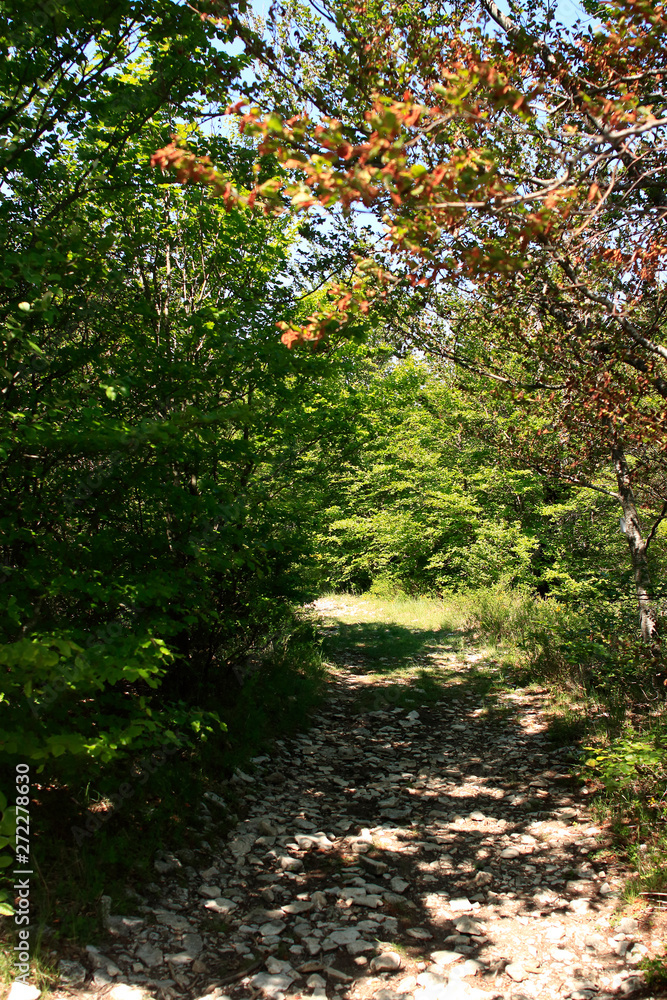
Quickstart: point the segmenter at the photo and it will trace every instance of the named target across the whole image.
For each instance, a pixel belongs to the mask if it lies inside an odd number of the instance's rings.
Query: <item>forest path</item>
[[[94,957],[96,985],[116,1000],[141,1000],[147,996],[253,1000],[337,1000],[575,1000],[657,996],[646,989],[637,963],[657,945],[659,913],[620,914],[619,889],[623,875],[604,854],[605,831],[594,823],[586,796],[572,775],[573,748],[552,740],[547,692],[536,688],[512,690],[498,681],[500,668],[487,651],[466,648],[463,636],[441,630],[436,605],[421,608],[337,596],[315,602],[332,668],[330,695],[307,733],[277,742],[274,752],[254,759],[252,772],[234,775],[240,821],[226,840],[216,840],[216,815],[204,816],[206,840],[200,850],[165,851],[156,861],[157,876],[138,906],[141,918],[110,918],[115,937]]]

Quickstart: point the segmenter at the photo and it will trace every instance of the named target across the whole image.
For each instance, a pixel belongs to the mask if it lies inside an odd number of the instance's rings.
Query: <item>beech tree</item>
[[[382,250],[358,261],[354,279],[330,286],[328,305],[299,324],[282,324],[282,341],[289,347],[355,331],[364,315],[403,295],[416,316],[442,301],[447,288],[458,291],[460,307],[424,339],[440,355],[462,365],[471,364],[516,393],[528,393],[535,413],[550,405],[557,439],[588,435],[588,455],[604,453],[614,473],[633,569],[643,638],[655,642],[658,632],[646,552],[667,509],[666,490],[651,525],[643,524],[634,491],[651,453],[653,485],[664,462],[667,394],[664,275],[667,240],[664,199],[667,17],[664,6],[644,0],[588,1],[589,22],[563,26],[549,5],[513,3],[510,18],[491,0],[424,4],[342,0],[316,5],[323,21],[335,28],[321,61],[331,66],[324,83],[312,83],[312,65],[300,75],[299,35],[278,50],[247,25],[237,4],[222,0],[206,7],[243,41],[250,56],[289,80],[303,107],[289,116],[268,107],[266,88],[255,87],[256,107],[240,101],[232,110],[263,153],[274,155],[283,170],[243,191],[221,169],[174,143],[155,153],[153,163],[174,170],[179,180],[206,183],[230,206],[242,204],[270,212],[324,208],[333,213],[373,212],[386,230]],[[476,332],[477,348],[469,350],[461,315],[469,311],[494,319]],[[559,456],[550,470],[577,480],[582,449],[575,449],[567,466]],[[276,21],[290,12],[276,3],[271,12]]]

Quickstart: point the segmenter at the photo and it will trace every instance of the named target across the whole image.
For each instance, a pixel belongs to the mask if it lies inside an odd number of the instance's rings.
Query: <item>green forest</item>
[[[539,685],[549,691],[563,744],[572,745],[576,782],[595,791],[619,852],[637,872],[634,891],[667,892],[667,660],[663,641],[667,603],[667,199],[667,9],[649,0],[513,1],[501,9],[491,0],[279,0],[252,8],[243,0],[0,0],[0,310],[2,314],[0,816],[3,940],[11,948],[18,904],[12,885],[20,848],[17,761],[31,776],[33,974],[44,989],[55,982],[54,960],[95,939],[103,894],[123,913],[123,885],[150,881],[154,856],[164,845],[192,847],[189,815],[206,794],[219,793],[222,831],[243,817],[231,776],[287,735],[303,731],[322,702],[336,651],[312,612],[313,602],[335,593],[438,617],[468,647],[493,651],[495,689]],[[431,673],[420,689],[448,698]]]

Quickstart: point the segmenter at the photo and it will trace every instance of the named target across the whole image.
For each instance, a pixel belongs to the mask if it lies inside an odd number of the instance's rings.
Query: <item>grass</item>
[[[645,972],[646,983],[648,988],[652,991],[656,991],[659,989],[667,989],[667,956],[661,956],[650,959],[646,959],[640,964],[640,968]]]
[[[591,731],[591,719],[580,707],[574,708],[568,705],[556,704],[551,715],[547,730],[547,734],[551,742],[556,746],[564,746],[578,743]]]
[[[323,602],[329,601],[336,604],[336,626],[324,627],[323,653],[338,661],[344,659],[361,667],[371,666],[379,672],[395,669],[397,660],[404,662],[429,655],[431,651],[448,645],[446,639],[451,638],[456,642],[456,637],[448,633],[444,625],[441,602],[424,598],[383,599],[366,595],[355,597],[347,595],[324,595]]]
[[[391,708],[412,708],[435,703],[445,697],[491,697],[499,683],[500,670],[495,659],[496,651],[494,647],[483,650],[481,661],[462,664],[460,659],[473,648],[479,654],[479,645],[470,646],[469,636],[462,630],[463,614],[454,601],[446,605],[441,601],[427,598],[360,596],[329,594],[322,598],[327,618],[322,630],[324,635],[323,652],[325,659],[363,678],[356,691],[356,708],[360,712]]]

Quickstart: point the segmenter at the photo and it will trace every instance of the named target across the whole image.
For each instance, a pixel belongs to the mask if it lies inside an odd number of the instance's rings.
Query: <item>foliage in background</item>
[[[595,613],[596,606],[617,604],[627,610],[632,598],[633,579],[630,566],[625,567],[627,545],[618,525],[613,499],[595,490],[585,490],[513,462],[498,439],[498,403],[476,383],[471,384],[450,368],[438,368],[409,356],[378,367],[365,393],[366,414],[373,433],[367,434],[363,450],[332,480],[334,503],[323,511],[324,531],[319,535],[321,572],[327,585],[362,590],[383,585],[409,593],[446,593],[492,586],[502,579]],[[666,551],[663,531],[658,532],[653,542],[652,566],[658,579],[662,576]]]

